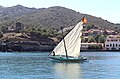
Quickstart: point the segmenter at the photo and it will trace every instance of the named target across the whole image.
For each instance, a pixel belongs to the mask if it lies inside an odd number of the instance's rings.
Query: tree
[[[98,39],[100,35],[97,35],[94,37],[97,43],[98,43]]]
[[[86,30],[90,30],[91,28],[91,26],[86,26]]]
[[[3,36],[3,33],[0,33],[0,38],[4,37]]]
[[[100,35],[98,38],[98,42],[100,43],[104,43],[105,41],[105,36],[104,35]]]
[[[102,46],[100,45],[91,45],[87,48],[90,49],[102,49]]]
[[[88,43],[95,42],[96,42],[93,36],[89,36],[88,41]]]
[[[81,39],[82,37],[82,43],[84,43],[88,42],[88,38],[82,36]]]
[[[9,29],[5,26],[2,26],[1,31],[3,32],[5,32]]]

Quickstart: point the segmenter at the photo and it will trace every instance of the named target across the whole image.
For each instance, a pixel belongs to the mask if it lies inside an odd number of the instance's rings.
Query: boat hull
[[[54,56],[50,56],[51,59],[60,61],[71,62],[78,62],[87,60],[87,57],[80,57],[76,58],[72,57],[65,58],[67,57]]]

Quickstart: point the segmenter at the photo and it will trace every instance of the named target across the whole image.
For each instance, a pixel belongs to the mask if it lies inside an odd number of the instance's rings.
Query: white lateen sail
[[[81,32],[83,28],[83,24],[82,26],[83,22],[84,21],[80,21],[68,34],[64,37],[64,40],[63,40],[55,47],[53,51],[55,52],[55,55],[66,55],[64,43],[65,40],[65,42],[67,53],[68,56],[77,57],[80,55],[80,50],[81,42],[81,38],[82,32]]]

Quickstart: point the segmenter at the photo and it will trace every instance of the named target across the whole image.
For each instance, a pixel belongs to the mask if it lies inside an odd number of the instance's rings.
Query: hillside
[[[39,10],[41,9],[31,8],[25,7],[21,5],[15,5],[17,6],[10,7],[6,7],[0,6],[0,18],[3,17],[11,17],[9,16],[14,17],[15,17],[15,16],[29,13],[34,12]]]
[[[8,49],[10,49],[10,51],[37,51],[39,50],[41,51],[52,50],[56,44],[60,41],[62,37],[59,30],[61,26],[64,27],[64,34],[65,34],[75,25],[85,16],[86,17],[88,21],[87,25],[90,26],[96,25],[94,26],[100,27],[100,29],[111,29],[119,32],[120,30],[120,24],[118,24],[110,23],[110,22],[99,17],[91,16],[93,15],[84,14],[75,11],[64,7],[57,6],[46,8],[40,8],[38,9],[34,8],[30,8],[19,5],[15,5],[17,6],[10,7],[6,7],[0,6],[0,31],[2,31],[0,34],[1,38],[0,36],[1,47],[2,47],[0,51],[9,51]],[[14,30],[14,29],[19,26],[23,29],[18,31]],[[4,49],[4,47],[5,43],[6,45]],[[3,44],[3,48],[2,46]],[[11,30],[8,30],[9,29]],[[8,31],[5,31],[6,30]]]
[[[110,29],[114,29],[114,28],[118,30],[120,29],[120,25],[116,25],[112,23],[110,23],[110,22],[99,17],[92,16],[87,14],[83,14],[67,8],[63,7],[57,6],[46,8],[42,8],[38,9],[34,8],[30,8],[19,5],[11,7],[0,7],[0,27],[9,26],[11,26],[12,22],[20,22],[26,27],[45,27],[43,28],[51,27],[58,28],[58,30],[61,26],[66,27],[72,26],[76,25],[79,20],[84,16],[86,17],[88,21],[88,25],[92,25],[93,24],[98,26],[102,28],[103,29],[109,28]]]

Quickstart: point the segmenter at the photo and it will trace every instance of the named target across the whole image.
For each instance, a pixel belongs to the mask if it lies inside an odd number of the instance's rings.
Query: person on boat
[[[63,55],[60,55],[60,59],[62,56]]]
[[[52,52],[53,56],[55,56],[55,52],[53,50]]]

